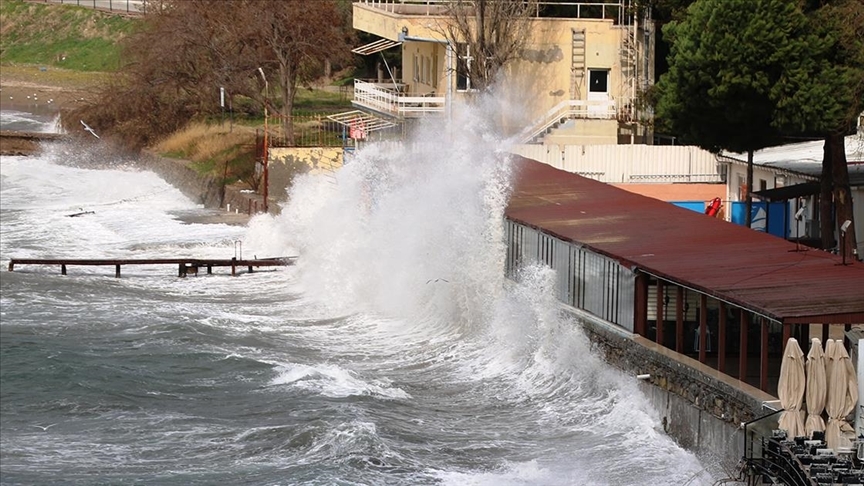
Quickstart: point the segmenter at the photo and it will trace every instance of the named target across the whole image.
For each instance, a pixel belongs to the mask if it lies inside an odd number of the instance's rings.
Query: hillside
[[[86,72],[109,72],[119,70],[121,55],[119,41],[134,30],[139,22],[133,18],[116,15],[78,6],[34,3],[17,0],[3,0],[0,4],[0,64],[6,65],[18,63],[33,64]]]

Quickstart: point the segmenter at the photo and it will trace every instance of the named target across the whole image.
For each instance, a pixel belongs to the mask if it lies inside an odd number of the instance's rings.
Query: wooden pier
[[[294,264],[296,257],[271,258],[247,260],[229,259],[202,259],[180,258],[154,259],[11,259],[8,265],[8,271],[14,271],[15,266],[26,265],[45,265],[60,266],[61,274],[67,276],[67,266],[115,266],[115,277],[120,278],[122,265],[177,265],[179,278],[198,274],[199,269],[206,268],[208,274],[212,274],[213,267],[231,267],[231,276],[236,276],[238,268],[247,267],[249,273],[252,273],[254,268],[263,267],[286,266]]]

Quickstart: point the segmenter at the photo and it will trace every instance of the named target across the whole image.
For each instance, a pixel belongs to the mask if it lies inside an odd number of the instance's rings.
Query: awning
[[[382,38],[378,40],[362,46],[352,49],[352,52],[357,54],[366,55],[372,54],[403,44],[400,42]]]
[[[396,126],[396,123],[390,121],[360,110],[355,110],[351,111],[330,115],[326,118],[328,118],[349,128],[351,134],[351,138],[360,139],[365,139],[366,134],[370,132]]]
[[[792,199],[794,198],[819,194],[820,190],[820,182],[806,182],[798,184],[776,188],[753,192],[754,196],[771,201],[779,201]]]

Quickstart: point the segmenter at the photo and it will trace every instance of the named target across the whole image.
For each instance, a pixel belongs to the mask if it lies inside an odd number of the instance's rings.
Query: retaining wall
[[[650,375],[641,386],[642,391],[660,413],[664,431],[683,447],[695,452],[705,462],[713,465],[717,471],[731,472],[735,470],[744,454],[744,434],[741,424],[772,413],[763,404],[776,398],[745,383],[733,379],[694,360],[603,321],[589,314],[567,306],[567,311],[576,315],[584,324],[584,328],[594,346],[604,357],[607,362],[623,371],[635,375]]]

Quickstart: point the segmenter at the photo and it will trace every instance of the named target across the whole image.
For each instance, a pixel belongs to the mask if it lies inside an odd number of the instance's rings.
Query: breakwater
[[[0,130],[0,155],[9,156],[26,156],[35,154],[41,152],[43,143],[61,142],[67,139],[66,134],[9,130]]]

